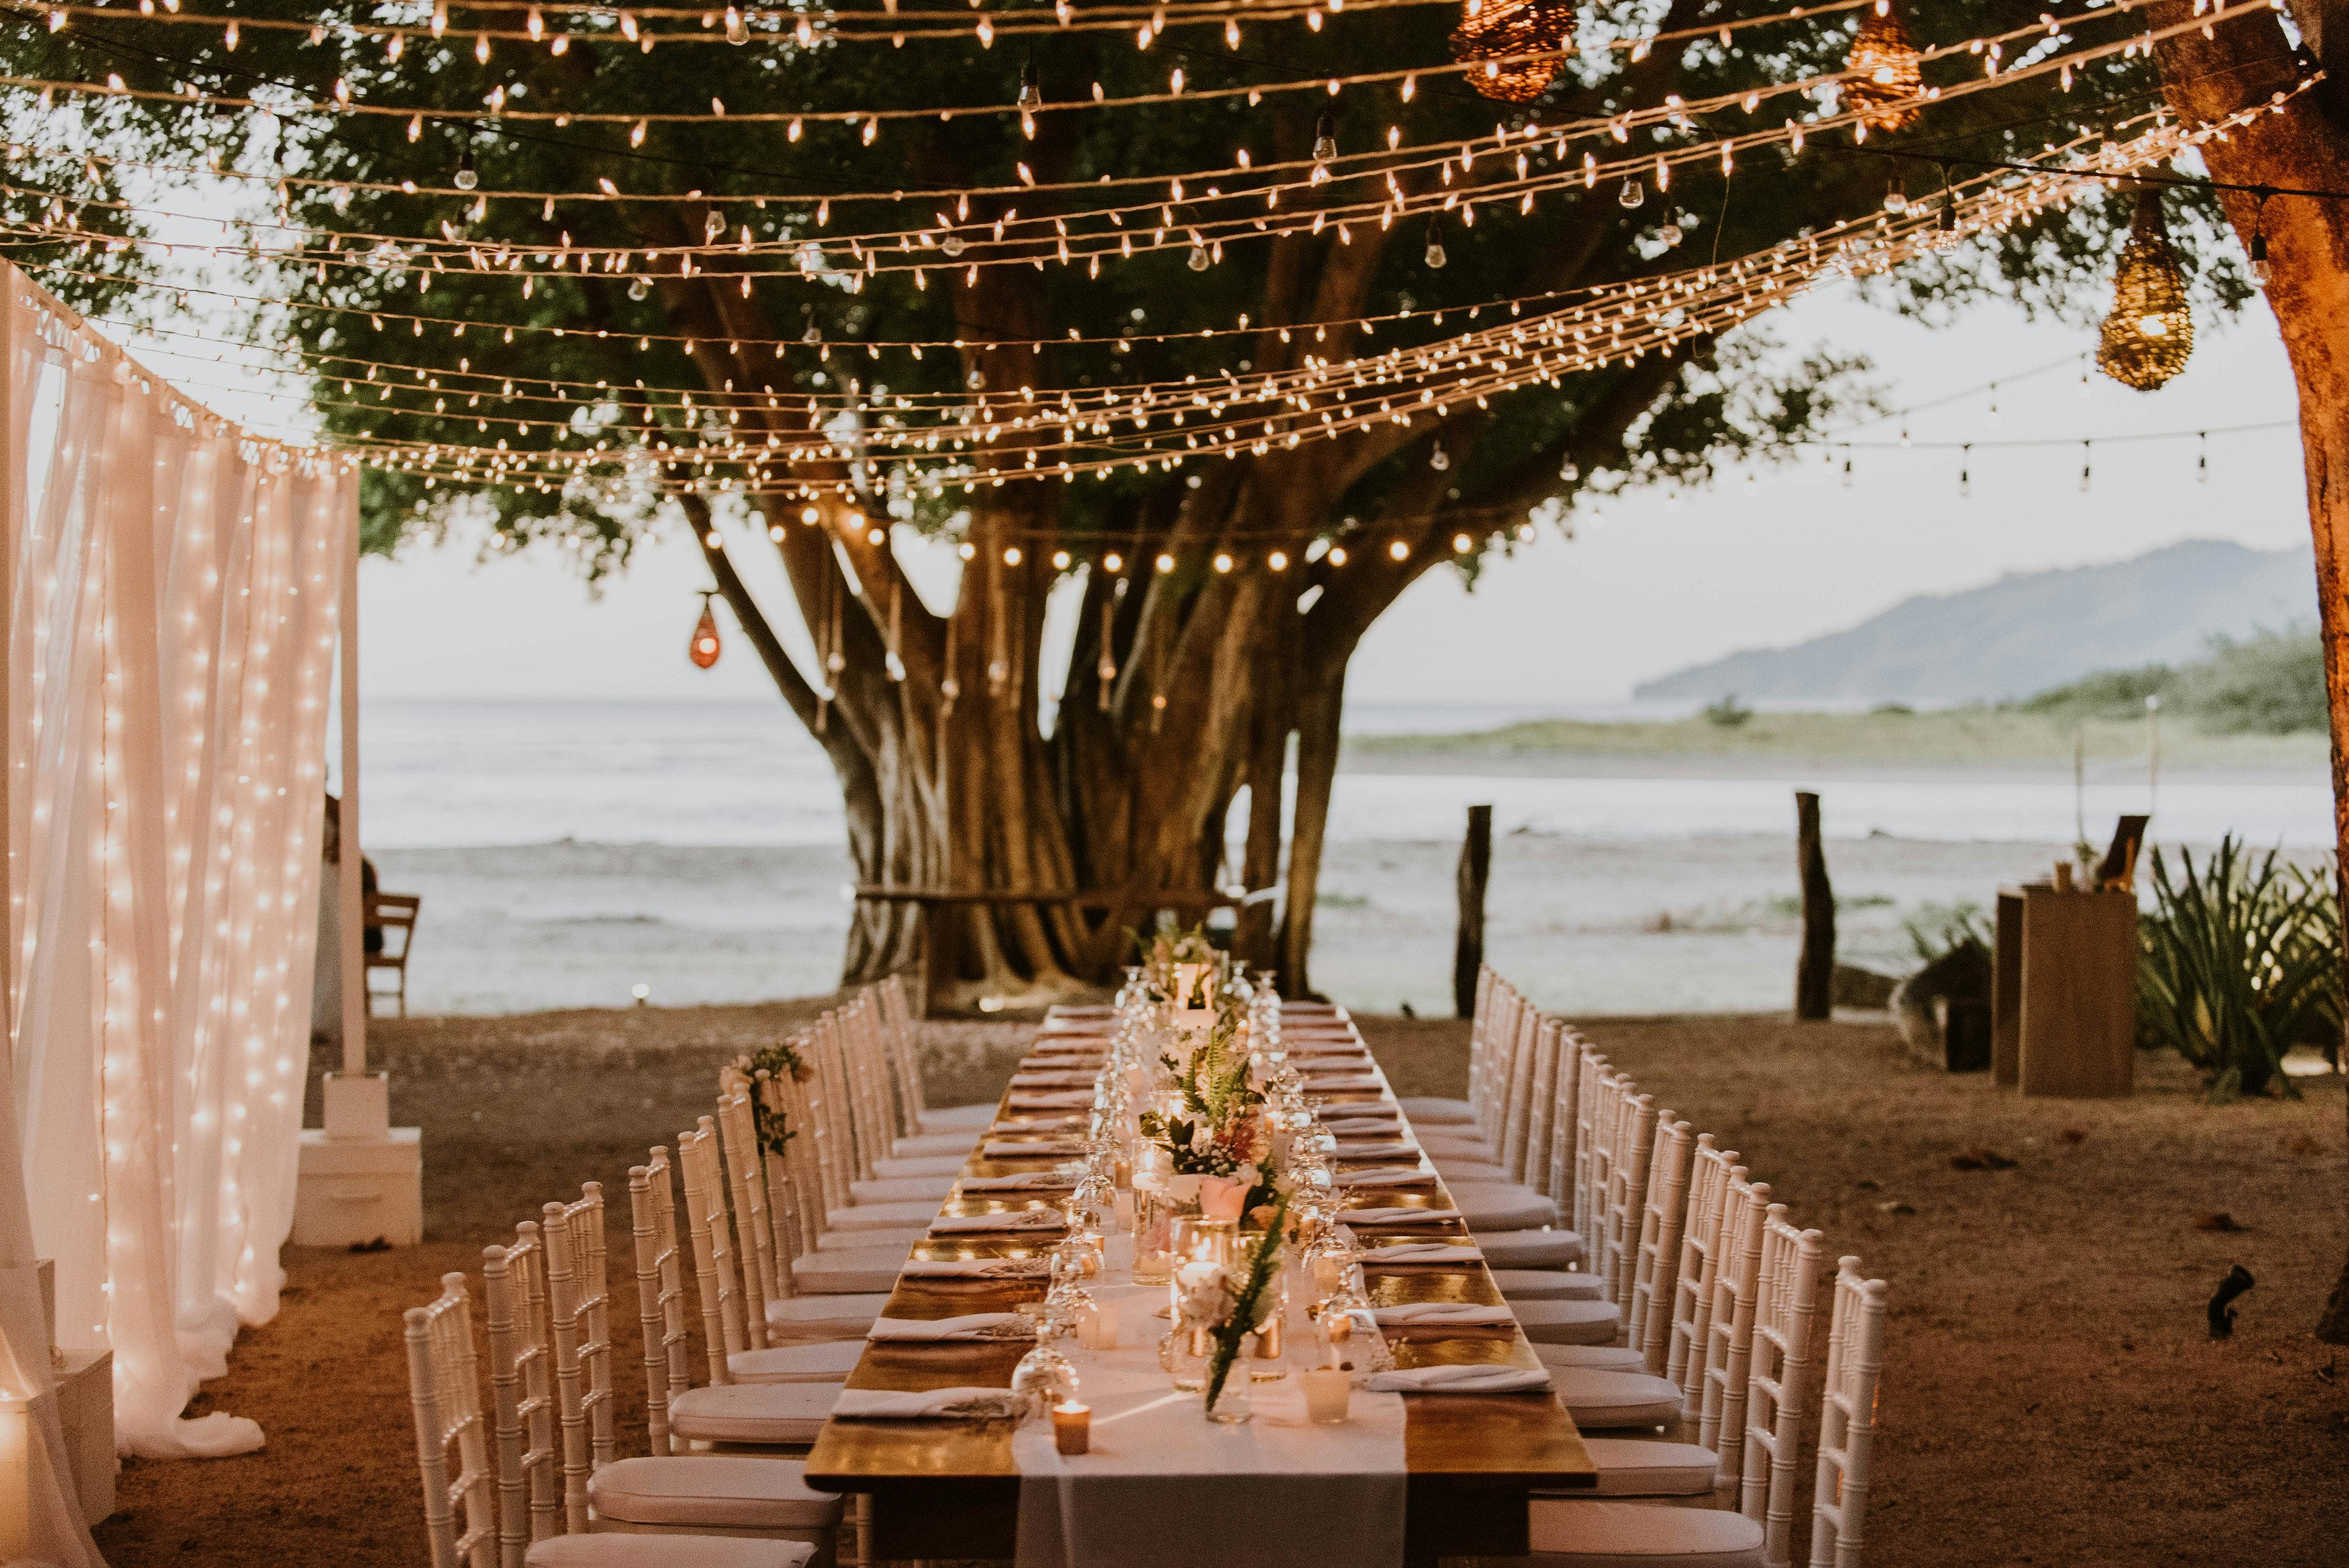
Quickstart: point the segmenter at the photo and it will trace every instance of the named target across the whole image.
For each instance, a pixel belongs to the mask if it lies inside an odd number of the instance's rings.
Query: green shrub
[[[1903,923],[1920,964],[1931,965],[1959,948],[1973,948],[1986,962],[1992,951],[1992,929],[1980,906],[1969,901],[1945,906],[1930,902],[1920,906],[1915,915]]]
[[[1743,725],[1754,718],[1753,711],[1741,704],[1733,692],[1706,705],[1702,711],[1702,716],[1712,724],[1724,728],[1735,728]]]
[[[2261,632],[2242,640],[2214,639],[2210,657],[2178,671],[2178,701],[2199,727],[2215,732],[2278,734],[2326,730],[2328,718],[2321,646],[2314,631],[2297,630],[2289,632]]]
[[[2281,861],[2276,852],[2251,856],[2229,835],[2199,867],[2190,850],[2180,852],[2181,875],[2174,881],[2160,849],[2151,858],[2156,909],[2140,921],[2141,957],[2137,992],[2137,1039],[2141,1047],[2175,1049],[2203,1074],[2214,1100],[2263,1093],[2272,1084],[2288,1096],[2295,1092],[2281,1070],[2282,1057],[2295,1046],[2311,1045],[2338,1063],[2344,1012],[2340,911],[2330,866],[2312,868]]]

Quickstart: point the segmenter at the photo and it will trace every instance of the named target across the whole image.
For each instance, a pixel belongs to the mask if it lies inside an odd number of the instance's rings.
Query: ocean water
[[[362,805],[366,842],[382,849],[572,844],[834,848],[843,841],[840,799],[828,763],[777,702],[371,701],[362,717]],[[2116,815],[2155,808],[2158,842],[2210,843],[2230,830],[2255,844],[2320,849],[2333,842],[2330,789],[2324,776],[2165,779],[2155,802],[2137,770],[2099,769],[2077,800],[2067,764],[2044,769],[1940,774],[1851,768],[1723,776],[1620,776],[1620,768],[1571,777],[1441,771],[1342,773],[1332,802],[1331,838],[1344,843],[1457,841],[1469,803],[1491,803],[1497,832],[1605,840],[1678,839],[1708,835],[1791,834],[1793,790],[1817,786],[1830,838],[1892,837],[1952,842],[2068,843],[2084,815],[2089,836],[2101,842]],[[1475,730],[1534,715],[1533,710],[1360,706],[1349,722],[1360,733]]]

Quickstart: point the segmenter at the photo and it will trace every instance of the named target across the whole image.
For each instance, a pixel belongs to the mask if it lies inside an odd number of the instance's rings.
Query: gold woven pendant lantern
[[[2139,390],[2157,390],[2184,369],[2193,344],[2193,320],[2183,271],[2167,234],[2160,192],[2150,187],[2140,192],[2130,231],[2116,268],[2114,302],[2102,325],[2096,359],[2099,369],[2112,379]]]
[[[1865,15],[1847,57],[1847,67],[1851,74],[1841,87],[1842,106],[1858,116],[1863,128],[1896,133],[1914,122],[1920,112],[1916,100],[1922,92],[1920,55],[1890,0],[1878,0],[1875,7]]]
[[[1464,19],[1449,38],[1455,59],[1473,67],[1464,75],[1469,85],[1484,97],[1518,104],[1535,99],[1551,84],[1562,67],[1564,52],[1571,46],[1574,7],[1558,0],[1467,0]]]

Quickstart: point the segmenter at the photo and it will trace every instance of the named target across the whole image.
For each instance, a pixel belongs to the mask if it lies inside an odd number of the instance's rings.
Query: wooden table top
[[[1570,1416],[1549,1392],[1512,1395],[1413,1395],[1406,1397],[1406,1468],[1412,1478],[1470,1480],[1516,1494],[1531,1486],[1570,1488],[1593,1484],[1596,1473]],[[808,1484],[831,1490],[870,1490],[918,1497],[922,1483],[1017,1480],[1010,1421],[828,1420],[805,1464]],[[868,1343],[847,1383],[851,1387],[908,1391],[961,1385],[1008,1386],[1026,1343]],[[1045,1295],[1046,1280],[899,1279],[884,1315],[912,1320],[1011,1310]],[[1388,1333],[1398,1366],[1495,1363],[1536,1369],[1542,1364],[1515,1324],[1506,1327]],[[1377,1305],[1433,1301],[1499,1303],[1503,1299],[1484,1264],[1476,1263],[1369,1271],[1370,1293]],[[926,1239],[911,1253],[922,1259],[1038,1255],[1061,1234],[1055,1231],[1040,1238]],[[960,1214],[1047,1205],[1065,1193],[962,1195],[958,1184],[940,1212]],[[1454,1205],[1438,1179],[1433,1189],[1358,1189],[1349,1206]],[[1023,1159],[986,1158],[976,1145],[961,1173],[968,1178],[1031,1171],[1066,1154]],[[1457,1221],[1394,1231],[1361,1229],[1363,1240],[1469,1240]],[[1382,1075],[1379,1091],[1319,1096],[1327,1103],[1395,1103]],[[1394,1166],[1393,1158],[1338,1164]],[[1409,1122],[1396,1106],[1397,1124],[1409,1137]],[[997,1118],[1009,1115],[1007,1090]]]

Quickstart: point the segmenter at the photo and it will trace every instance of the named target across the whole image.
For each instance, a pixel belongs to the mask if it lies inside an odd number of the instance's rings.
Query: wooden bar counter
[[[1406,1560],[1414,1563],[1442,1555],[1518,1555],[1526,1550],[1527,1499],[1532,1489],[1568,1490],[1595,1486],[1595,1472],[1572,1419],[1551,1393],[1406,1397]],[[1014,1552],[1019,1483],[1009,1420],[828,1420],[806,1463],[806,1480],[815,1488],[872,1494],[875,1558],[1010,1558]],[[961,1385],[1007,1386],[1027,1343],[868,1343],[847,1383],[852,1387],[909,1391]],[[1046,1294],[1044,1280],[899,1279],[885,1315],[916,1320],[1013,1309]],[[1398,1366],[1493,1362],[1537,1369],[1542,1363],[1513,1324],[1441,1334],[1415,1332],[1388,1336]],[[1503,1302],[1483,1263],[1379,1271],[1367,1274],[1372,1300],[1378,1305],[1425,1301]],[[954,1258],[1036,1255],[1060,1235],[1042,1238],[927,1239],[914,1248],[915,1257]],[[967,1214],[1052,1201],[1064,1195],[961,1195],[959,1183],[940,1211]],[[1014,1174],[1068,1156],[990,1159],[978,1150],[1005,1135],[983,1135],[961,1172],[965,1177]],[[1395,1232],[1363,1231],[1363,1241],[1413,1239],[1469,1241],[1464,1226],[1456,1222]],[[1380,1091],[1317,1096],[1328,1103],[1393,1101],[1381,1072]],[[1398,1195],[1382,1189],[1356,1195],[1356,1207],[1391,1206]],[[1432,1207],[1454,1207],[1439,1180],[1428,1199]],[[1399,1164],[1391,1158],[1338,1163],[1361,1166]],[[1009,1116],[1008,1089],[997,1117]]]

